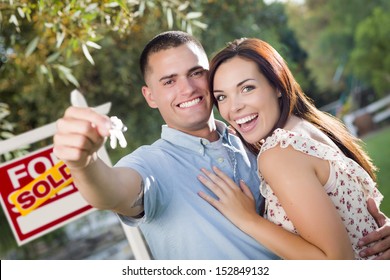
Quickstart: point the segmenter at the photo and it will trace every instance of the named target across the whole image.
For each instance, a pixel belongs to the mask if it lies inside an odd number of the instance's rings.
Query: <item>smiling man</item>
[[[142,146],[120,160],[115,167],[110,167],[97,157],[97,152],[110,132],[111,124],[107,116],[101,115],[88,108],[69,107],[57,124],[57,131],[54,137],[54,154],[66,163],[70,170],[76,186],[87,201],[96,208],[111,210],[117,213],[122,221],[129,226],[140,226],[154,259],[277,259],[275,255],[237,228],[218,211],[198,195],[199,190],[213,195],[197,178],[202,168],[210,169],[215,165],[237,183],[242,179],[250,187],[256,202],[256,210],[260,209],[263,202],[259,189],[259,181],[255,155],[247,152],[239,138],[231,134],[224,123],[214,120],[211,98],[207,82],[208,60],[202,45],[193,37],[186,33],[178,31],[169,31],[156,36],[146,45],[140,59],[140,67],[146,84],[142,89],[142,93],[150,107],[158,109],[166,123],[162,128],[161,138],[151,145]],[[372,239],[389,239],[386,231],[382,230]],[[388,246],[382,245],[377,251],[386,250]]]
[[[277,257],[238,229],[214,208],[198,196],[199,190],[207,191],[197,178],[202,167],[209,168],[217,166],[237,182],[241,179],[245,180],[252,188],[259,210],[262,200],[258,187],[259,182],[256,173],[255,156],[247,154],[238,137],[229,134],[226,125],[214,119],[212,110],[213,106],[207,84],[208,59],[202,46],[196,39],[184,32],[170,31],[158,35],[147,44],[140,58],[140,66],[146,84],[142,89],[142,93],[150,107],[158,109],[166,123],[162,128],[161,138],[151,145],[143,146],[121,159],[114,168],[110,168],[97,157],[96,152],[109,134],[110,123],[107,117],[98,114],[89,109],[70,107],[58,122],[58,129],[54,139],[54,149],[56,156],[65,161],[70,169],[76,185],[81,193],[90,204],[97,208],[115,211],[126,225],[140,227],[155,259],[273,259]]]

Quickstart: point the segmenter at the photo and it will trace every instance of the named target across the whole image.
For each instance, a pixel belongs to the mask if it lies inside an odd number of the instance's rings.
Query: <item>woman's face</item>
[[[269,134],[278,120],[280,115],[279,99],[280,95],[270,84],[263,74],[259,70],[256,63],[239,57],[234,57],[220,65],[215,74],[214,79],[214,95],[218,103],[220,114],[227,121],[239,132],[248,143],[255,143],[263,139]]]

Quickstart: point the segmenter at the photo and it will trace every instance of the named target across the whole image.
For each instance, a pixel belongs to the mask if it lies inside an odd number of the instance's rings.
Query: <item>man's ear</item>
[[[148,86],[143,86],[142,89],[142,93],[149,106],[152,108],[159,108],[154,100],[153,95],[151,91]]]

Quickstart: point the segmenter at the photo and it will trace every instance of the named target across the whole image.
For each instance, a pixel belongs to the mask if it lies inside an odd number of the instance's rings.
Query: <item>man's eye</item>
[[[163,83],[164,87],[166,85],[172,85],[173,84],[173,80],[167,80]]]
[[[206,70],[201,69],[203,70],[198,70],[193,72],[193,73],[190,75],[195,77],[198,76],[202,76],[205,71]]]

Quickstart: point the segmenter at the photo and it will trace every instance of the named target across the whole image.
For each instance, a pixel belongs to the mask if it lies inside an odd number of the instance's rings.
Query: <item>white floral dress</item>
[[[275,130],[273,134],[267,138],[261,148],[259,155],[263,152],[278,145],[284,149],[290,145],[297,151],[329,161],[330,165],[330,175],[328,181],[324,187],[332,200],[342,219],[347,230],[354,249],[356,259],[361,259],[358,253],[360,249],[357,245],[359,239],[367,234],[377,228],[375,221],[368,212],[366,202],[368,197],[373,197],[378,205],[384,196],[377,189],[375,183],[364,169],[354,161],[347,157],[339,151],[327,145],[308,137],[291,131],[287,131],[279,128]],[[264,179],[261,174],[259,174],[261,181],[260,191],[266,200],[265,217],[269,220],[291,232],[298,234],[297,230],[287,216],[282,206],[270,187]]]

